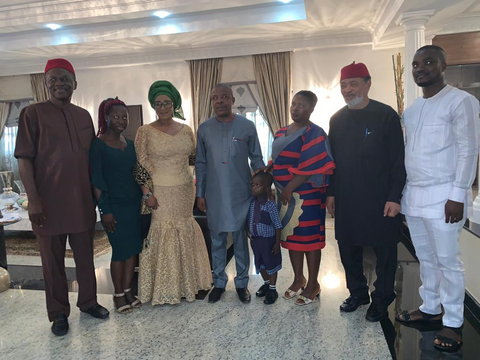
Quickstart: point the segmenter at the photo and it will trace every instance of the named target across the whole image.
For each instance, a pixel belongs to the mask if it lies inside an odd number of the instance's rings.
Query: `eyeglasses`
[[[154,104],[155,107],[163,108],[162,107],[168,108],[172,107],[173,103],[172,101],[162,101],[164,102],[159,101],[155,101]]]

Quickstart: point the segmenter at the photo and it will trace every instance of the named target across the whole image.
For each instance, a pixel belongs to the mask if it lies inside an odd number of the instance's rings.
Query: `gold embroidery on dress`
[[[161,304],[174,304],[179,303],[183,297],[188,301],[194,301],[199,290],[210,290],[212,280],[209,260],[204,238],[201,229],[193,217],[194,193],[193,179],[188,164],[189,155],[194,151],[193,133],[187,125],[178,134],[171,136],[147,125],[140,128],[136,140],[137,157],[139,162],[149,175],[152,183],[152,192],[158,201],[158,208],[152,211],[152,219],[147,241],[150,245],[144,249],[140,255],[139,288],[139,297],[142,302],[150,302],[154,305]],[[175,184],[169,183],[176,180]]]

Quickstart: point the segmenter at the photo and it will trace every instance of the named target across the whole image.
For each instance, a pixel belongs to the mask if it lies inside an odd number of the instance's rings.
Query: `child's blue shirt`
[[[255,198],[251,200],[247,217],[247,221],[249,233],[254,237],[275,237],[276,229],[280,229],[283,227],[281,222],[276,204],[271,199],[263,202]]]

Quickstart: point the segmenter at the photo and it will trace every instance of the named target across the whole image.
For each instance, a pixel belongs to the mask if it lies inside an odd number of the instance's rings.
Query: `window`
[[[0,139],[0,170],[5,171],[13,171],[13,179],[18,180],[19,178],[18,165],[17,161],[14,157],[14,153],[18,128],[19,115],[22,109],[32,103],[33,99],[24,99],[10,102],[10,109],[2,135]]]
[[[255,123],[256,128],[261,147],[264,163],[267,164],[271,156],[271,147],[273,140],[273,136],[267,123],[261,114],[260,110],[258,109],[254,112],[248,112],[244,114],[245,117]]]
[[[233,108],[233,112],[243,116],[250,120],[255,124],[262,151],[263,159],[266,165],[271,155],[271,145],[273,141],[273,136],[267,123],[260,110],[258,98],[259,98],[256,82],[254,81],[248,81],[246,82],[240,82],[225,84],[231,87],[235,101]]]
[[[13,157],[18,129],[18,125],[13,126],[9,126],[7,125],[4,129],[3,135],[1,140],[2,144],[2,155],[10,160],[14,158]],[[11,170],[11,165],[8,169],[8,165],[6,170]]]

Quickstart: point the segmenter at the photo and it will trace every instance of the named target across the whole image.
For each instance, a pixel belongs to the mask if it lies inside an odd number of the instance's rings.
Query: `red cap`
[[[65,59],[61,58],[55,58],[57,59],[52,59],[48,60],[46,65],[45,68],[44,73],[47,73],[50,69],[57,68],[62,68],[70,72],[75,75],[75,72],[73,67],[71,63]]]
[[[341,74],[340,81],[351,78],[362,78],[370,76],[369,72],[365,64],[361,63],[355,63],[355,61],[351,64],[346,66],[341,69]]]

